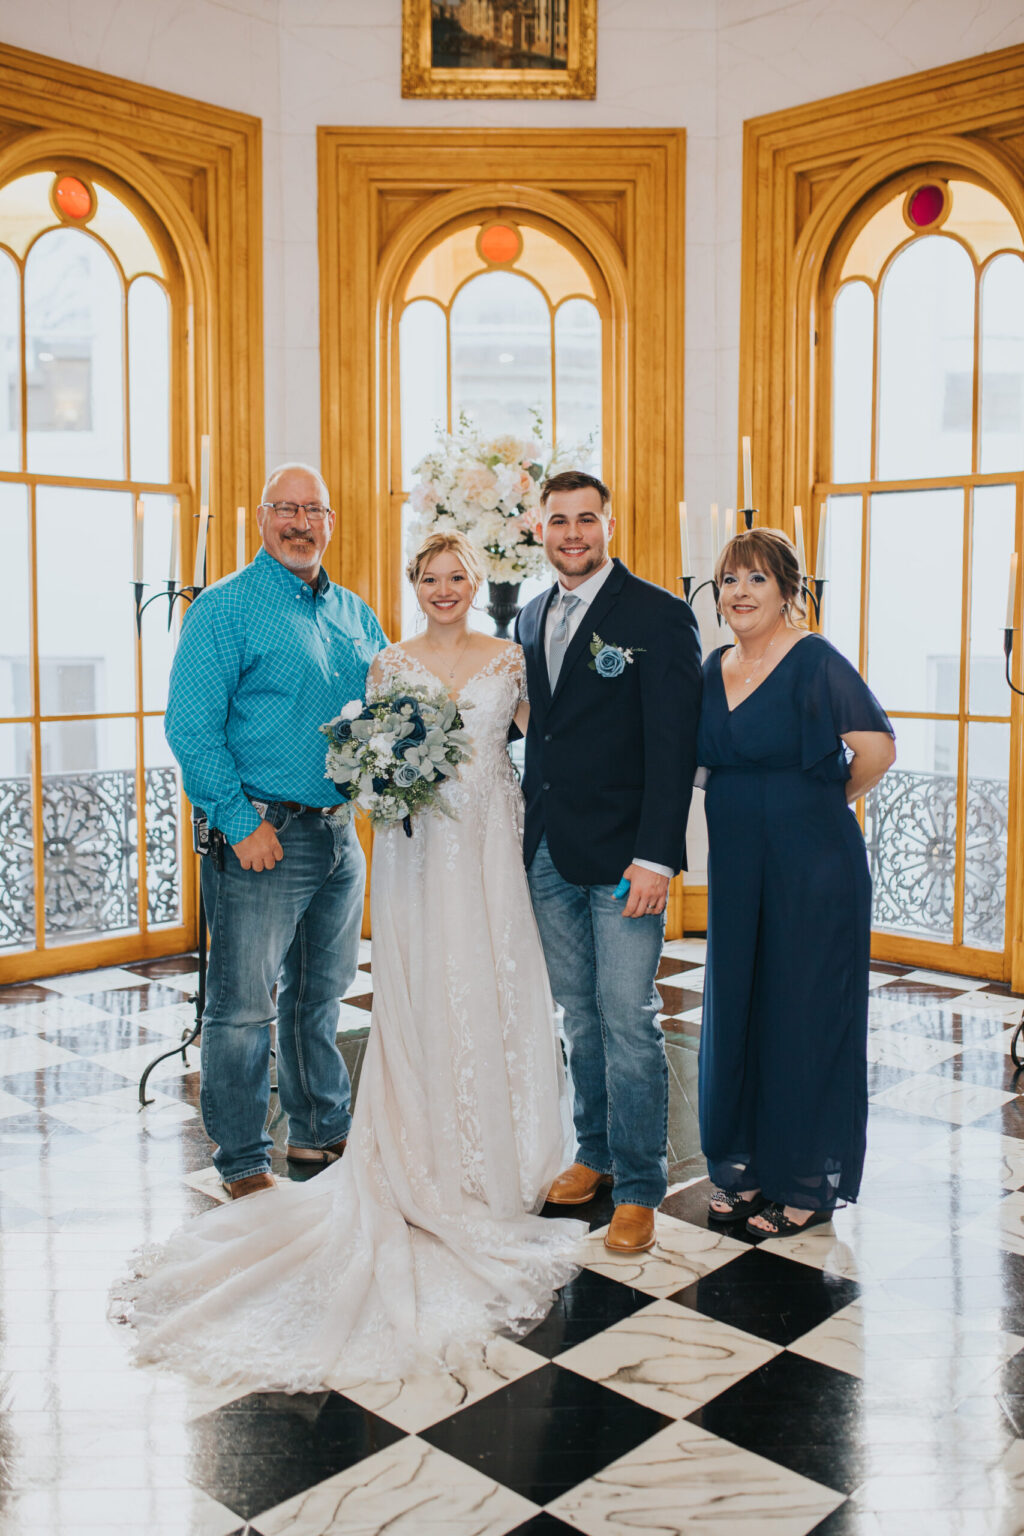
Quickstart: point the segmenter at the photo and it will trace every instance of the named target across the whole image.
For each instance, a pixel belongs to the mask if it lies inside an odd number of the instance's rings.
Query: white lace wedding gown
[[[305,1183],[289,1183],[196,1217],[141,1260],[121,1299],[138,1333],[137,1357],[219,1385],[299,1391],[461,1365],[470,1350],[498,1332],[520,1334],[549,1310],[552,1292],[575,1273],[582,1224],[536,1216],[550,1181],[564,1164],[568,1125],[562,1064],[544,962],[521,861],[522,797],[506,752],[507,729],[525,687],[522,652],[511,645],[468,681],[459,697],[474,755],[444,792],[455,817],[432,813],[416,818],[410,839],[400,826],[376,833],[372,871],[373,1013],[348,1149],[341,1160]],[[439,680],[396,645],[377,657],[374,689]]]

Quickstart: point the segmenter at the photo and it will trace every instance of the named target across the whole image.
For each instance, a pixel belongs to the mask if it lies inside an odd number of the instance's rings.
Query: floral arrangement
[[[393,691],[368,703],[356,699],[347,703],[339,716],[319,728],[328,736],[325,777],[331,779],[348,800],[347,816],[351,818],[353,805],[363,810],[376,827],[402,822],[408,835],[412,835],[411,816],[435,808],[451,814],[438,795],[444,781],[458,776],[458,765],[471,757],[461,712],[445,692],[416,686]]]
[[[634,647],[630,648],[618,646],[603,640],[594,632],[590,646],[591,659],[588,667],[603,677],[612,678],[619,676],[624,672],[626,666],[632,664],[637,653],[642,652],[643,648]]]
[[[484,439],[468,416],[461,415],[457,432],[441,436],[438,446],[413,468],[417,479],[410,496],[414,517],[411,534],[416,544],[436,530],[457,529],[466,534],[480,553],[489,581],[517,583],[530,576],[547,577],[549,569],[540,540],[534,534],[540,508],[540,482],[563,469],[586,467],[593,451],[590,441],[571,451],[555,449],[546,463],[537,440],[505,435]],[[541,435],[540,417],[534,416],[536,434]]]

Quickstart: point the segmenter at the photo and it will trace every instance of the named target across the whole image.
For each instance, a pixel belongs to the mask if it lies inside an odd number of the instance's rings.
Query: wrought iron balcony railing
[[[47,775],[42,788],[43,855],[46,933],[61,941],[138,928],[138,830],[135,777],[131,771],[112,770]],[[0,779],[0,948],[20,947],[33,943],[35,898],[31,780],[27,776]],[[146,771],[146,808],[147,917],[150,927],[179,921],[181,908],[180,783],[176,769],[161,766]]]
[[[867,797],[865,827],[873,885],[873,927],[899,932],[912,932],[950,943],[953,934],[955,901],[957,778],[953,775],[903,770],[893,768]],[[966,803],[966,849],[964,891],[964,943],[1002,950],[1004,946],[1008,815],[1008,784],[1004,781],[971,777],[968,781]]]

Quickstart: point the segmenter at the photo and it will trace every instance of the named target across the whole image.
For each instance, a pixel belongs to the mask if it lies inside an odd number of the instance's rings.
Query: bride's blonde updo
[[[485,572],[478,552],[465,534],[458,530],[438,530],[427,535],[410,559],[406,568],[406,574],[413,588],[417,590],[430,563],[436,555],[450,552],[459,560],[473,584],[474,597],[485,579]]]
[[[752,528],[738,534],[725,545],[716,564],[713,578],[720,589],[725,574],[743,570],[758,569],[774,578],[782,595],[786,622],[793,628],[807,629],[806,606],[795,546],[785,533],[775,528]]]

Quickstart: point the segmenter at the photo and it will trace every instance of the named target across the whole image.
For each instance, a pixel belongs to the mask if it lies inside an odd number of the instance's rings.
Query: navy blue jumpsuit
[[[700,1056],[699,1113],[702,1144],[713,1183],[728,1191],[759,1189],[778,1203],[817,1211],[857,1197],[864,1162],[867,1112],[866,1054],[871,885],[862,832],[844,797],[849,771],[841,736],[854,731],[892,732],[887,717],[859,674],[825,638],[810,633],[794,645],[754,692],[729,712],[717,649],[706,661],[697,760],[707,771],[706,806],[709,840],[708,946]]]

